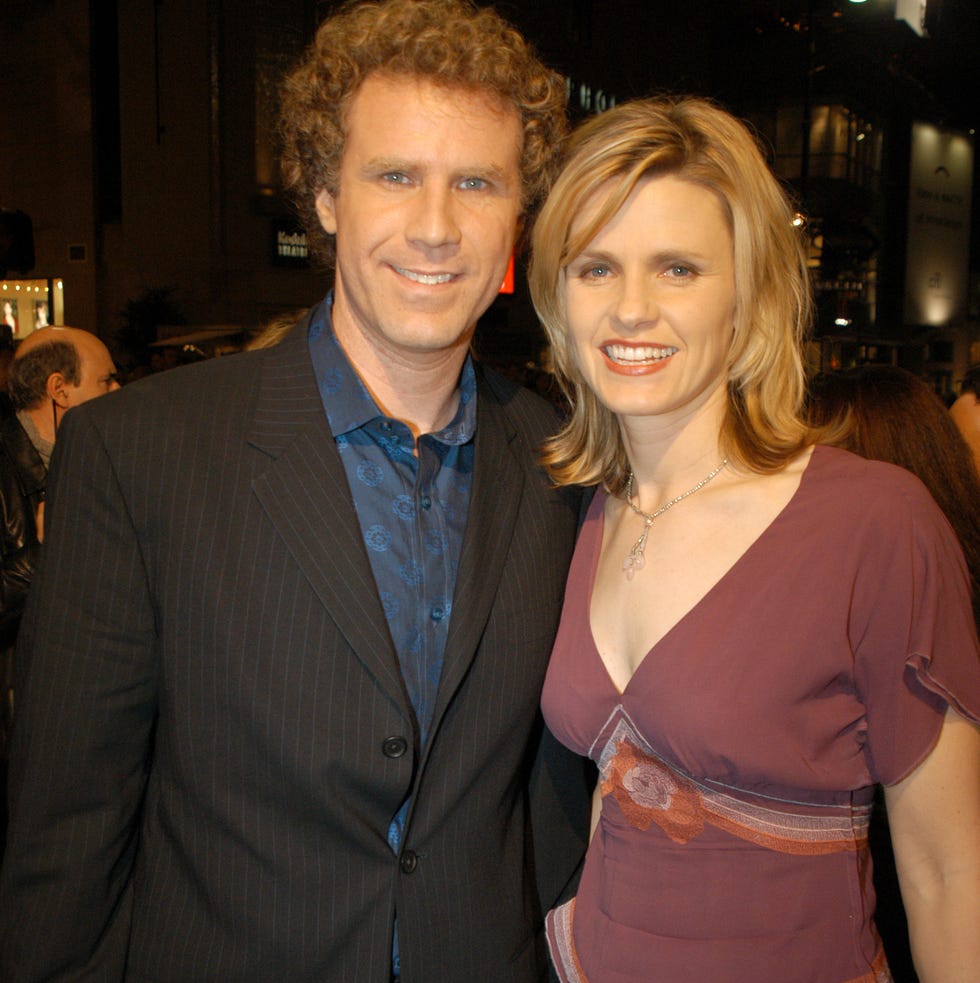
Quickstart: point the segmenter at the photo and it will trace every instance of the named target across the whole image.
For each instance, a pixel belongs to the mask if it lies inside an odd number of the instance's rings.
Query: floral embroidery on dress
[[[603,771],[602,795],[612,794],[626,817],[634,827],[646,830],[652,822],[658,824],[674,842],[683,844],[701,833],[704,826],[704,811],[700,794],[694,786],[669,769],[657,759],[643,753],[635,744],[624,738],[617,743],[615,754],[610,757],[607,770]]]
[[[810,855],[859,850],[866,844],[871,805],[813,805],[778,801],[778,807],[750,800],[749,793],[727,787],[725,792],[681,773],[657,755],[620,704],[615,709],[602,733],[608,735],[598,759],[603,799],[611,795],[631,826],[645,830],[655,823],[672,841],[683,845],[701,834],[708,823],[737,837],[779,852]]]

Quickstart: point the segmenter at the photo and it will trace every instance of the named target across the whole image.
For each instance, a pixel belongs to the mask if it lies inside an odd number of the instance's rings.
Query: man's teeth
[[[609,345],[603,350],[612,361],[632,364],[657,361],[669,357],[677,352],[678,348],[672,347]]]
[[[452,273],[427,274],[416,272],[405,268],[393,267],[398,274],[414,282],[429,285],[435,285],[449,282],[453,277]]]

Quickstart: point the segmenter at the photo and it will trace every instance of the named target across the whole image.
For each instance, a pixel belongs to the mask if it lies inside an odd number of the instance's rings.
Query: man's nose
[[[423,186],[415,198],[410,219],[406,233],[408,239],[428,248],[435,248],[447,245],[456,245],[460,240],[461,236],[457,213],[459,205],[451,189],[445,187]]]

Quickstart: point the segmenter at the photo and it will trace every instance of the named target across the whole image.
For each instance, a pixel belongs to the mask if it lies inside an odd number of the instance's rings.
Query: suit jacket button
[[[393,736],[385,739],[382,744],[382,751],[385,756],[389,758],[400,758],[407,752],[408,748],[407,742],[404,737],[397,736]]]
[[[406,849],[401,856],[399,862],[400,867],[403,873],[407,874],[411,874],[417,869],[419,856],[413,851]]]

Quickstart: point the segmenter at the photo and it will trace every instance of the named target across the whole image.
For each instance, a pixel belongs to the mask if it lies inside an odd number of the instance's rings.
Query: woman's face
[[[713,191],[671,175],[647,178],[638,185],[615,216],[566,267],[565,294],[569,343],[576,363],[588,385],[606,407],[622,417],[641,416],[687,417],[708,405],[724,407],[729,350],[733,331],[736,301],[732,234],[719,197]],[[572,227],[572,236],[603,201],[601,188]]]

